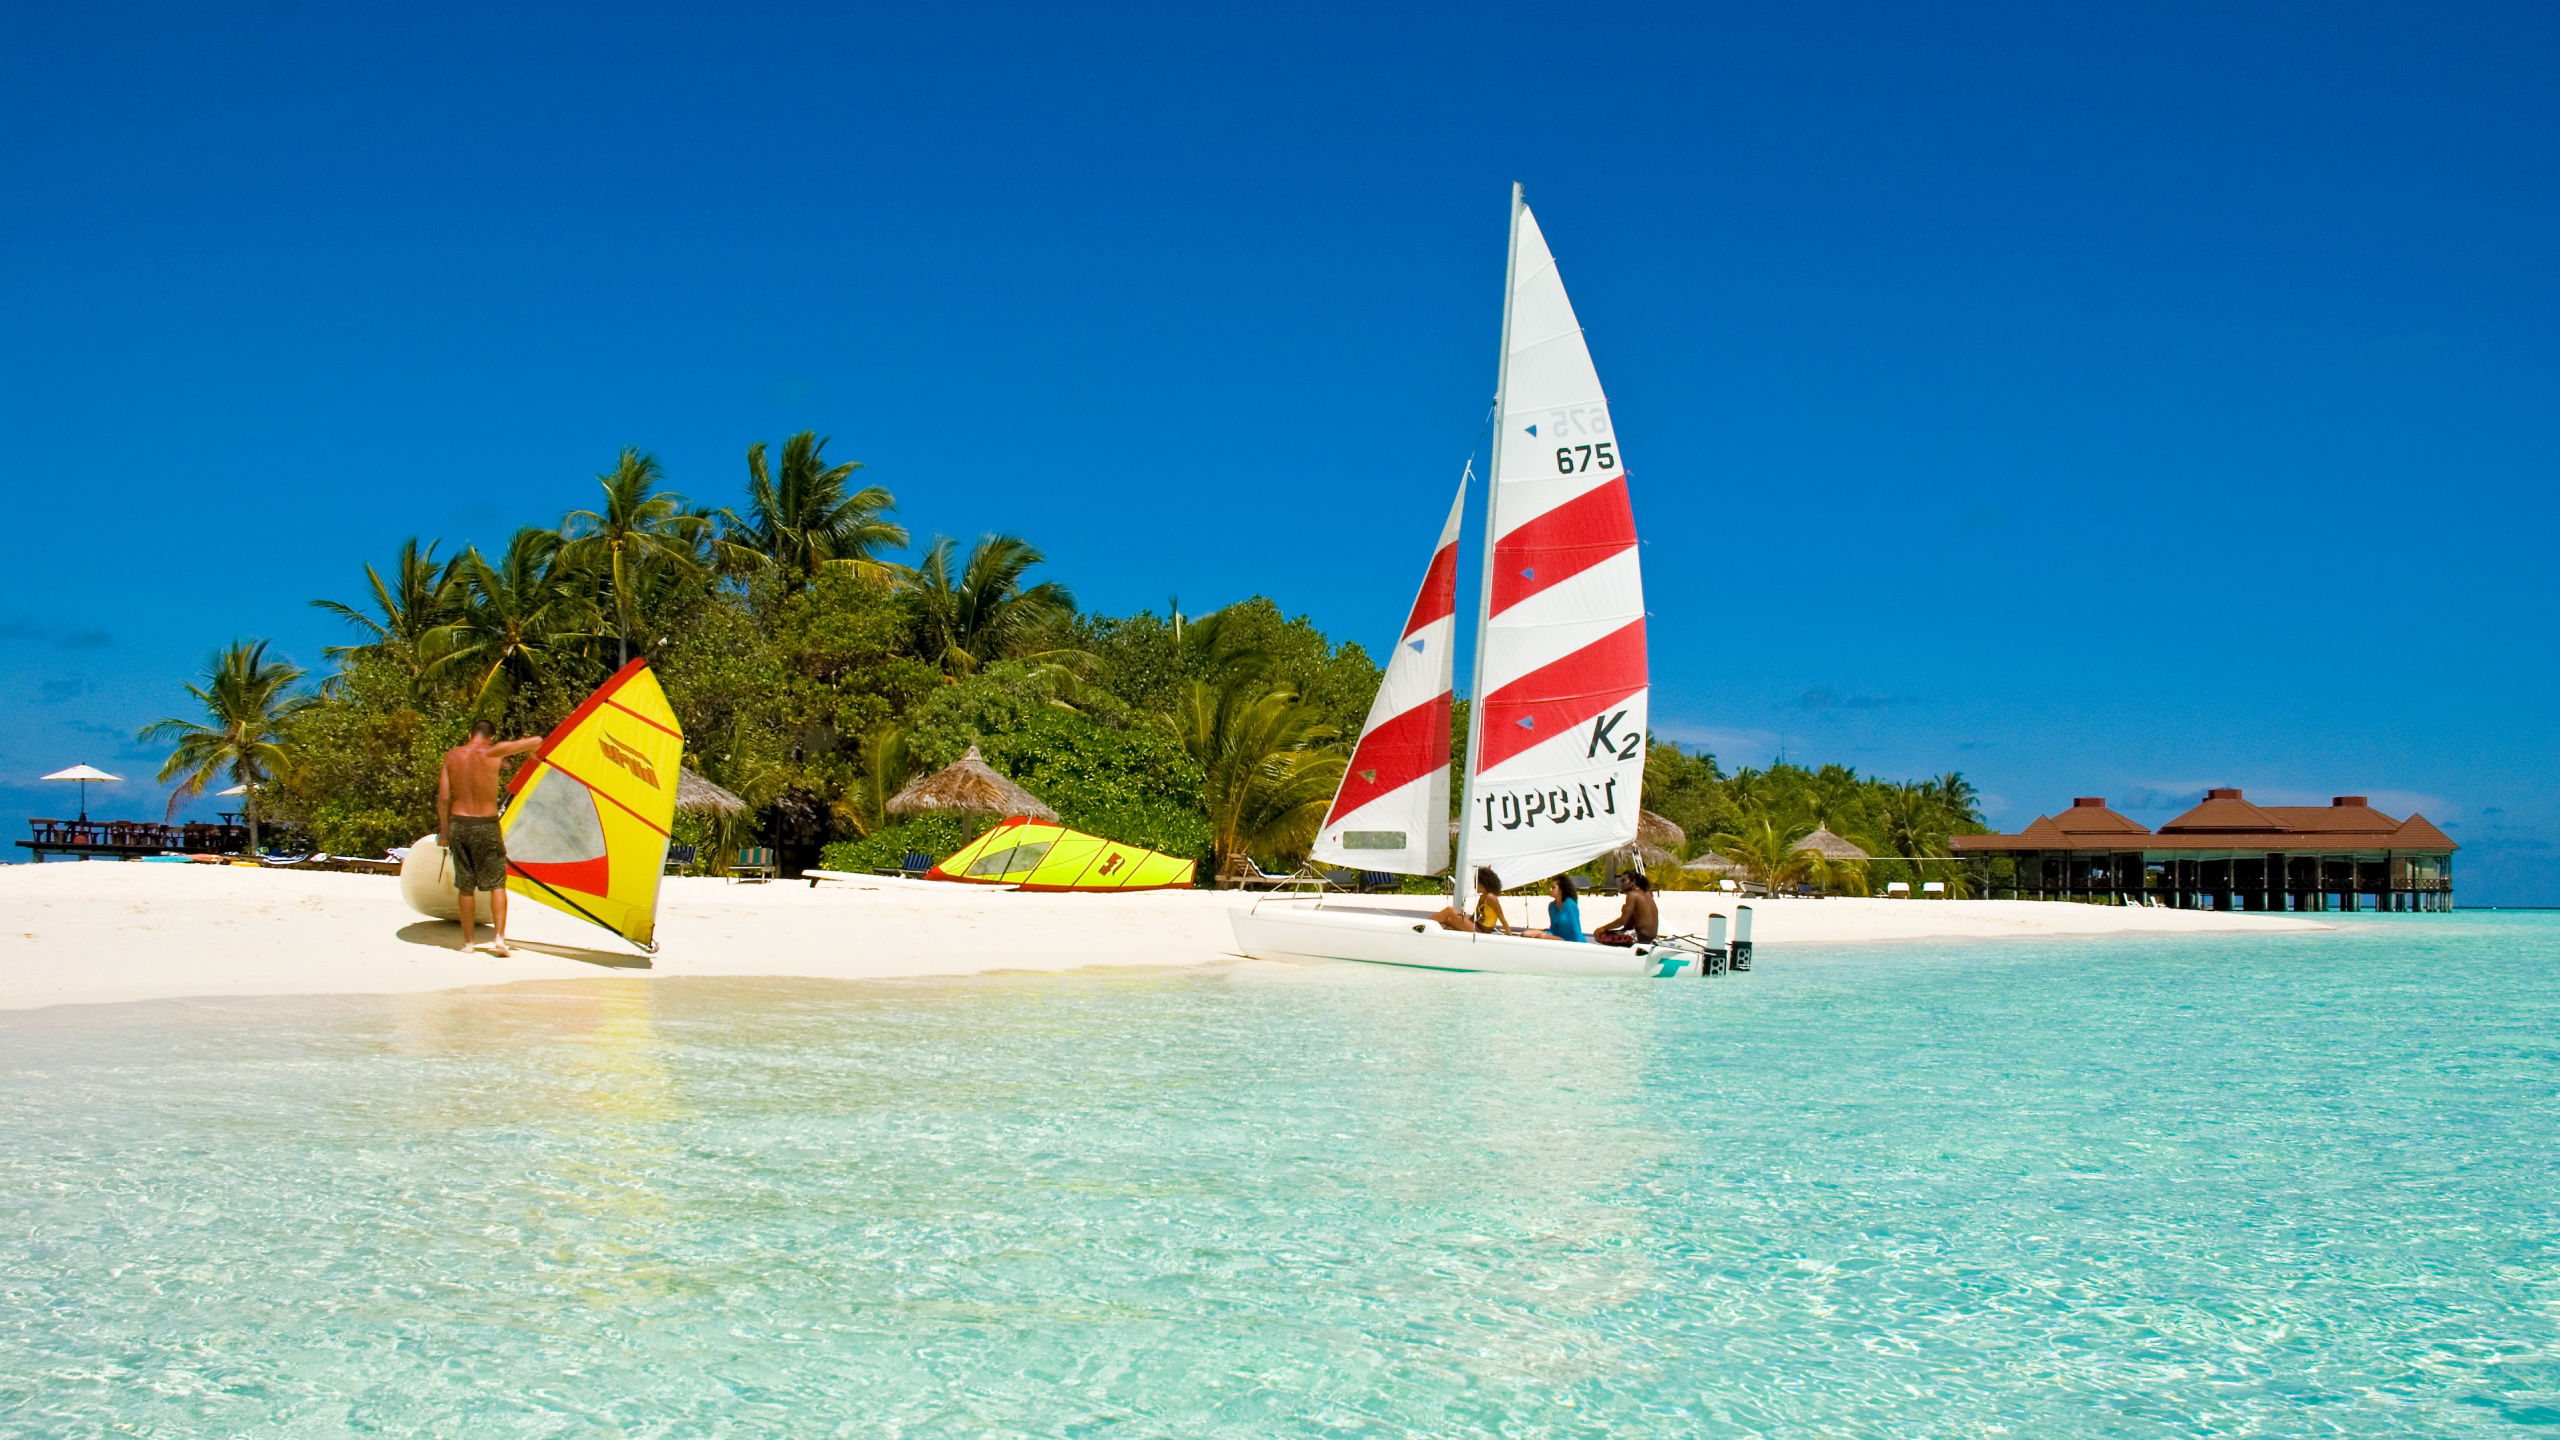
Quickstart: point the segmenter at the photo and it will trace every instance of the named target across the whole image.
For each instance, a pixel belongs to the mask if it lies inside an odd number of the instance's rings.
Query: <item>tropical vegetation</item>
[[[852,484],[860,465],[826,458],[827,438],[805,432],[747,449],[739,501],[705,506],[675,492],[653,456],[627,448],[599,475],[596,505],[517,531],[495,552],[410,538],[382,566],[360,565],[357,598],[313,601],[352,631],[316,685],[254,641],[225,649],[195,686],[202,720],[164,720],[143,734],[177,744],[165,772],[191,797],[220,775],[252,786],[254,817],[295,826],[312,845],[338,853],[377,853],[431,829],[437,756],[484,716],[508,734],[541,734],[622,664],[647,658],[687,731],[687,763],[747,802],[743,815],[680,818],[677,841],[701,845],[708,864],[746,844],[778,845],[794,861],[865,869],[919,850],[939,858],[966,839],[962,821],[893,815],[889,802],[908,781],[978,745],[988,762],[1048,802],[1069,825],[1200,860],[1204,879],[1232,856],[1283,869],[1299,863],[1331,798],[1381,673],[1359,643],[1337,643],[1263,596],[1206,615],[1086,612],[1030,539],[1001,533],[912,544],[887,489]],[[1716,847],[1757,879],[1853,889],[1904,874],[1956,879],[1945,840],[1980,823],[1962,776],[1895,785],[1836,767],[1722,771],[1713,757],[1658,743],[1648,763],[1647,804],[1687,828],[1689,856]],[[1806,862],[1793,843],[1822,824],[1882,858],[1863,866]]]
[[[213,780],[225,778],[242,787],[251,847],[256,848],[266,788],[285,765],[288,727],[315,704],[313,697],[291,693],[305,672],[286,661],[266,659],[269,641],[233,642],[210,658],[203,684],[184,687],[200,703],[206,719],[165,718],[142,728],[137,737],[144,742],[173,741],[173,748],[156,777],[163,783],[178,781],[169,800],[169,813],[200,795]]]

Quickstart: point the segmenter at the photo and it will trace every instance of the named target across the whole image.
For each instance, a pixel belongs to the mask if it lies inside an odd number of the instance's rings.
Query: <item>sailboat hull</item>
[[[1340,961],[1446,971],[1610,978],[1673,978],[1698,975],[1701,958],[1694,952],[1667,947],[1627,948],[1445,930],[1417,912],[1327,906],[1312,900],[1263,900],[1251,909],[1230,912],[1239,952],[1253,958],[1299,962]]]

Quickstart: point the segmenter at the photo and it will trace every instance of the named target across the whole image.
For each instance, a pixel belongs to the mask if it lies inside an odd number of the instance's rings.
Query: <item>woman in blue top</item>
[[[1543,930],[1532,930],[1524,933],[1535,938],[1550,938],[1580,943],[1588,940],[1581,926],[1575,881],[1568,875],[1558,875],[1551,881],[1551,898],[1548,908],[1549,926]]]

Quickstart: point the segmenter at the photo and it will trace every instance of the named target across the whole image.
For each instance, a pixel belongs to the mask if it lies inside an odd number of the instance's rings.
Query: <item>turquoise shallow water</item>
[[[1772,951],[1752,976],[1656,984],[1269,968],[875,985],[625,979],[418,997],[145,1005],[0,1016],[0,1424],[7,1435],[2069,1436],[2560,1434],[2560,917],[2392,917],[2344,935]]]

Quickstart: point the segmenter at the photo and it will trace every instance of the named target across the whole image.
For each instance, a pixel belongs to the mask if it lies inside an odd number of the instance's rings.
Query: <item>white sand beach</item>
[[[740,886],[713,879],[671,879],[662,898],[658,954],[642,958],[614,937],[536,903],[514,901],[511,958],[456,950],[457,927],[409,911],[390,877],[216,867],[92,862],[0,866],[0,1009],[203,996],[407,992],[608,974],[866,979],[1109,966],[1184,966],[1234,959],[1227,911],[1253,897],[1197,890],[1111,895],[1024,894],[957,887],[868,890],[794,882]],[[2335,922],[2306,916],[2225,914],[2030,902],[1824,899],[1757,902],[1756,941],[1763,950],[1797,944],[2320,929]],[[1693,892],[1662,895],[1666,930],[1701,931],[1711,910],[1731,910],[1731,900]],[[1429,908],[1417,897],[1376,897],[1335,903]],[[1615,914],[1613,899],[1586,902],[1587,924]],[[1528,919],[1531,900],[1512,898],[1514,919]]]

